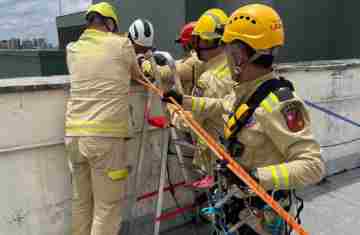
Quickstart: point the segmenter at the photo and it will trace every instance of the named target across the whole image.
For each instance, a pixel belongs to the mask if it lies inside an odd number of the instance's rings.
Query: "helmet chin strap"
[[[276,47],[271,49],[262,51],[258,51],[253,55],[245,62],[240,63],[235,65],[233,69],[236,76],[236,78],[238,78],[242,72],[243,70],[243,66],[244,66],[253,62],[261,56],[264,55],[276,55],[278,51],[278,47],[277,49]],[[241,79],[236,79],[237,82]]]

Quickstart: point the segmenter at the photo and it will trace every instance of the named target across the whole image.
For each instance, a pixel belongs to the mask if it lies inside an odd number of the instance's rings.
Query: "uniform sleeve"
[[[131,48],[130,51],[130,57],[132,62],[131,63],[131,78],[134,79],[141,79],[143,75],[137,61],[135,52],[133,48]]]
[[[190,58],[184,61],[177,61],[176,64],[176,70],[179,77],[182,81],[192,81],[193,79],[193,66],[195,65],[196,61],[196,60]],[[160,74],[160,76],[162,80],[166,80],[173,76],[172,72],[169,66],[165,65],[166,66],[158,66],[158,70]]]
[[[229,94],[231,95],[228,95],[223,98],[216,98],[200,97],[188,96],[184,96],[184,100],[183,105],[186,110],[188,110],[192,111],[193,115],[196,116],[202,116],[202,118],[207,118],[215,115],[227,113],[230,113],[232,109],[235,100],[235,96],[233,94]]]
[[[258,168],[258,175],[261,185],[268,189],[288,189],[301,188],[305,186],[319,182],[325,174],[325,166],[320,154],[320,147],[312,134],[309,115],[302,101],[298,99],[292,99],[292,100],[280,103],[271,110],[263,109],[261,114],[258,120],[264,127],[266,134],[284,157],[284,163],[276,165]]]

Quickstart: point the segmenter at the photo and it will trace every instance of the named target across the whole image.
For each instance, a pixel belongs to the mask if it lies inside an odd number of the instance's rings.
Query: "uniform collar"
[[[81,34],[81,38],[90,37],[104,37],[110,35],[108,34],[112,34],[109,32],[105,32],[94,29],[86,29],[82,35]]]
[[[246,102],[248,98],[252,95],[261,84],[265,81],[275,78],[275,76],[274,72],[271,72],[254,80],[244,82],[235,84],[234,87],[237,99],[240,103],[242,103]]]

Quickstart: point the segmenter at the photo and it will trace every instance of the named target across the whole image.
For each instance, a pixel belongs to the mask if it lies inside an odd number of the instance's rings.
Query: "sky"
[[[14,37],[21,38],[26,38],[43,37],[48,39],[48,41],[54,45],[58,44],[56,25],[55,21],[60,11],[60,2],[61,4],[61,10],[62,14],[68,14],[85,10],[91,2],[91,0],[0,0],[0,14],[1,18],[0,25],[0,40],[6,40]]]

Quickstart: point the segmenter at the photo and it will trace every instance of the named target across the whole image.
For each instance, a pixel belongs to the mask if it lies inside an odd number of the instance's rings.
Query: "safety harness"
[[[224,131],[224,137],[221,141],[225,146],[229,152],[233,157],[241,157],[244,147],[237,139],[237,135],[248,122],[249,122],[255,111],[267,97],[269,97],[278,100],[284,100],[284,98],[289,98],[294,90],[293,84],[289,81],[281,77],[278,79],[271,79],[263,82],[251,96],[246,103],[244,103],[237,105],[234,111],[230,116],[225,126]]]
[[[282,101],[293,98],[294,87],[290,81],[282,77],[268,80],[262,83],[246,102],[247,103],[238,104],[229,118],[224,129],[224,138],[221,140],[230,154],[234,157],[241,157],[244,150],[244,145],[237,140],[237,135],[246,125],[251,119],[256,109],[263,104],[264,100],[267,100],[268,96],[272,100]],[[298,205],[295,219],[301,224],[300,215],[303,208],[303,200],[296,195],[295,190],[287,191],[280,190],[274,193],[280,194],[280,198],[285,195],[288,195],[290,202],[285,208],[288,212],[292,205],[294,197],[298,201],[300,205]],[[285,228],[286,234],[290,234],[292,230],[286,226]],[[263,203],[258,204],[265,206],[261,199],[257,199]]]

